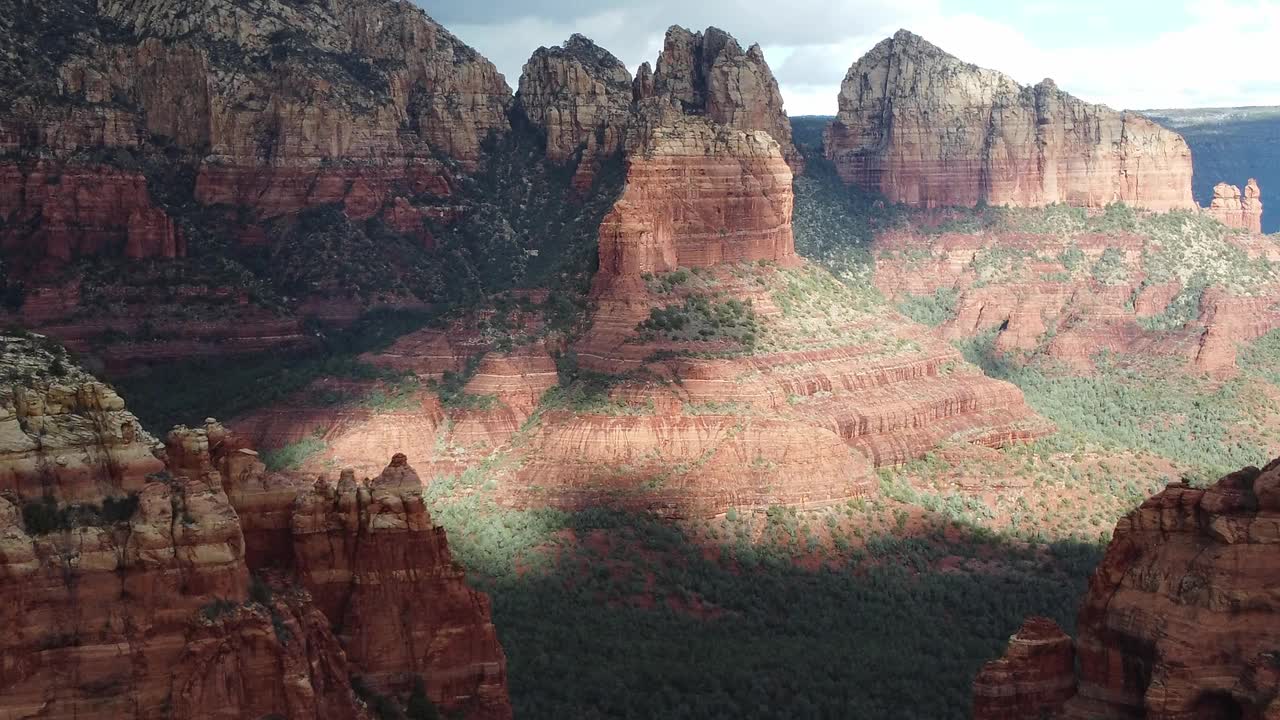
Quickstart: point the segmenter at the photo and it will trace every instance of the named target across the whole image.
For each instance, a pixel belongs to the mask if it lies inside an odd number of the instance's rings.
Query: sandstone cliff
[[[628,137],[628,180],[623,195],[603,222],[600,237],[600,269],[595,280],[598,289],[618,278],[634,278],[643,273],[666,272],[681,267],[709,267],[718,263],[763,260],[792,264],[797,262],[791,228],[793,207],[791,173],[777,143],[764,131],[740,131],[683,113],[661,99],[646,101]]]
[[[412,305],[439,293],[433,252],[439,228],[468,213],[477,193],[470,178],[488,161],[486,140],[508,135],[511,91],[493,65],[409,3],[381,0],[328,3],[143,0],[59,0],[37,4],[0,1],[0,245],[9,295],[3,317],[57,337],[81,350],[100,345],[112,366],[305,345],[300,315],[347,321],[372,305]],[[165,324],[160,341],[144,330]],[[330,259],[318,268],[311,262],[321,253]]]
[[[40,338],[0,337],[4,386],[0,403],[0,616],[9,630],[0,641],[0,714],[7,718],[194,718],[275,716],[291,720],[370,717],[350,678],[368,673],[373,690],[407,692],[416,678],[428,673],[427,695],[442,708],[475,717],[508,717],[503,656],[489,623],[487,599],[466,589],[461,572],[449,559],[445,538],[404,483],[375,482],[375,517],[361,526],[333,526],[334,540],[401,549],[363,555],[353,582],[385,575],[418,580],[378,583],[376,612],[364,602],[343,603],[345,615],[326,611],[331,590],[346,569],[329,553],[313,553],[306,577],[293,575],[293,567],[269,568],[274,549],[248,548],[275,522],[270,501],[236,507],[226,490],[250,482],[275,488],[274,500],[315,509],[297,490],[263,478],[256,456],[212,421],[201,430],[177,429],[164,447],[144,432],[115,393],[83,372]],[[393,605],[403,629],[383,625],[385,607]],[[389,652],[411,640],[421,656]],[[379,564],[400,557],[397,567]]]
[[[218,0],[190,4],[171,0],[112,0],[96,3],[69,0],[41,11],[34,32],[68,36],[59,52],[9,36],[12,64],[4,69],[16,74],[21,61],[45,65],[47,77],[6,85],[0,133],[5,151],[22,155],[47,154],[69,163],[86,164],[85,152],[108,158],[114,148],[142,154],[149,148],[165,148],[172,162],[187,154],[197,161],[196,197],[201,203],[241,205],[265,218],[324,203],[342,202],[353,217],[374,217],[396,197],[448,190],[437,154],[474,168],[487,133],[505,130],[510,90],[493,66],[411,5],[380,0],[325,5],[266,2],[251,6]]]
[[[1191,191],[1192,166],[1189,148],[1181,137],[1136,114],[1085,103],[1059,90],[1049,79],[1033,87],[1022,87],[1007,75],[969,65],[905,30],[875,47],[848,70],[839,95],[839,114],[826,133],[826,152],[846,183],[884,194],[889,200],[922,207],[990,205],[1039,206],[1057,203],[1099,208],[1115,201],[1154,210],[1195,207]]]
[[[1079,687],[1056,717],[1083,720],[1087,718],[1141,718],[1171,720],[1275,717],[1280,714],[1280,676],[1275,659],[1280,637],[1275,580],[1280,523],[1280,459],[1263,470],[1249,468],[1223,478],[1206,490],[1176,484],[1149,500],[1119,523],[1102,563],[1093,576],[1078,619]],[[1003,697],[1000,706],[1026,708],[1027,713],[975,713],[975,718],[1035,718],[1048,704],[1043,685],[1017,685],[1017,673],[1035,675],[1034,658],[1020,650],[1017,636],[1002,665],[1018,669],[1002,687],[989,672],[980,677],[975,708],[993,707],[989,699]]]

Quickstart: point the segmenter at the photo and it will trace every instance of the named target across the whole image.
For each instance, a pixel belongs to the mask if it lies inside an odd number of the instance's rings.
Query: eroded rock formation
[[[1085,103],[1059,90],[1051,80],[1026,88],[1002,73],[969,65],[905,30],[880,43],[850,68],[839,93],[839,114],[826,133],[826,152],[846,183],[884,194],[889,200],[924,207],[990,205],[1038,206],[1059,203],[1096,208],[1115,202],[1156,210],[1193,209],[1191,154],[1183,138],[1140,115]]]
[[[987,663],[974,681],[974,697],[973,716],[975,720],[1025,720],[1039,717],[1046,712],[1060,708],[1076,692],[1075,653],[1072,639],[1051,619],[1038,617],[1028,619],[1016,634],[1012,636],[1005,654],[1001,659]]]
[[[1242,194],[1239,187],[1225,183],[1220,183],[1214,187],[1214,196],[1208,209],[1208,213],[1231,228],[1242,229],[1255,234],[1261,234],[1263,208],[1261,200],[1261,192],[1256,180],[1250,178]]]
[[[687,115],[705,116],[714,123],[744,131],[763,130],[778,144],[784,157],[796,173],[803,169],[803,161],[793,144],[790,123],[786,115],[777,82],[765,60],[760,45],[752,45],[745,53],[735,38],[722,30],[712,27],[701,33],[696,33],[675,25],[666,34],[664,48],[659,56],[652,80],[652,93],[673,99],[680,110]],[[640,97],[648,97],[646,80],[638,84]]]
[[[1144,718],[1148,720],[1215,720],[1227,718],[1270,718],[1280,715],[1280,672],[1275,651],[1280,644],[1280,606],[1275,593],[1280,532],[1280,463],[1279,459],[1265,469],[1249,468],[1225,477],[1205,490],[1174,484],[1120,521],[1103,560],[1092,579],[1078,619],[1079,690],[1054,717],[1078,720],[1102,718]],[[1003,685],[984,673],[975,707],[986,698],[1002,696],[1003,707],[1044,708],[1037,702],[1045,697],[1038,686]],[[1040,717],[1039,713],[978,715],[974,717]],[[1016,636],[1008,658],[1022,655]]]
[[[774,261],[789,264],[797,263],[791,226],[793,208],[792,175],[776,142],[764,131],[739,131],[716,124],[704,117],[685,115],[661,98],[646,102],[628,140],[628,168],[626,189],[601,227],[600,268],[595,280],[598,289],[621,278],[635,278],[644,273],[665,272],[681,267],[707,267],[724,262]]]
[[[331,491],[322,497],[266,475],[255,454],[211,419],[202,429],[177,428],[163,447],[143,431],[117,395],[39,340],[5,336],[0,369],[7,386],[0,403],[0,553],[0,618],[8,630],[0,641],[0,715],[8,717],[149,718],[279,717],[291,720],[370,717],[352,687],[351,676],[368,673],[373,690],[404,693],[425,673],[427,694],[440,708],[478,718],[510,718],[505,685],[505,663],[489,620],[487,598],[465,588],[461,570],[450,561],[443,531],[433,526],[402,458],[369,488],[351,489],[349,508]],[[331,536],[305,562],[274,563],[293,548],[294,525],[300,537]],[[341,585],[351,596],[334,604],[333,590]],[[285,522],[285,545],[274,547],[280,522]],[[341,544],[361,554],[339,557]]]

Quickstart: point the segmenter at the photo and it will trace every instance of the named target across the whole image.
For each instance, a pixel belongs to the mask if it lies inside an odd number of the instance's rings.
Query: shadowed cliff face
[[[1026,629],[1013,638],[1004,660],[989,664],[976,683],[975,719],[1034,717],[1055,709],[1062,719],[1125,717],[1171,720],[1271,717],[1280,710],[1280,673],[1275,652],[1280,643],[1279,606],[1274,593],[1280,537],[1280,463],[1278,459],[1265,469],[1249,468],[1229,475],[1205,490],[1177,484],[1152,498],[1120,522],[1080,609],[1075,650],[1079,657],[1078,690],[1060,693],[1077,681],[1070,676],[1070,649],[1060,631],[1040,634],[1036,649],[1029,646]]]
[[[1088,104],[1060,91],[1049,79],[1033,87],[1023,87],[1001,73],[966,64],[907,31],[883,41],[850,68],[839,94],[839,114],[826,133],[826,153],[847,183],[884,194],[889,200],[924,207],[991,205],[1040,206],[1058,203],[1097,208],[1116,202],[1156,210],[1195,207],[1191,191],[1192,168],[1190,150],[1180,136],[1139,115]]]

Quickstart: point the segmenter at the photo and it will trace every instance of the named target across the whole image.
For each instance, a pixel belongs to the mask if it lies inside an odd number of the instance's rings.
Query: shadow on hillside
[[[490,593],[499,634],[509,660],[509,676],[517,717],[752,718],[968,718],[971,680],[984,662],[1000,656],[1009,637],[1028,615],[1048,615],[1070,630],[1089,573],[1101,556],[1098,546],[1069,542],[1035,550],[971,529],[934,530],[917,537],[883,536],[815,563],[806,546],[807,530],[786,511],[684,528],[643,516],[605,511],[503,511],[472,497],[458,504],[436,501],[435,519],[447,528],[456,559],[468,568],[472,583]]]

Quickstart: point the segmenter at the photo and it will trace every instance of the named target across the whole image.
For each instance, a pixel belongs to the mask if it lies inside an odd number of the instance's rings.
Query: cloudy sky
[[[633,70],[643,61],[656,59],[666,27],[677,23],[697,30],[713,24],[730,32],[745,46],[759,42],[780,82],[789,114],[835,114],[838,87],[849,65],[877,42],[902,27],[911,30],[965,60],[1004,71],[1025,84],[1051,77],[1064,89],[1087,100],[1130,109],[1280,104],[1280,0],[813,0],[416,0],[437,20],[496,63],[514,88],[523,63],[537,46],[561,44],[573,31],[583,33],[618,56]]]

